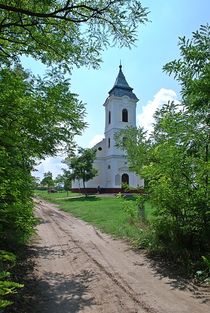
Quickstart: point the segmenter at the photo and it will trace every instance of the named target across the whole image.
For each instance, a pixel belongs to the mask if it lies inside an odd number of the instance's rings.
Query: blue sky
[[[198,30],[201,24],[205,25],[210,22],[210,0],[142,0],[142,5],[148,7],[150,11],[149,18],[152,21],[140,26],[138,30],[138,40],[132,49],[122,48],[109,48],[102,53],[103,62],[98,70],[84,68],[74,69],[72,73],[71,80],[72,91],[79,95],[79,99],[86,103],[87,114],[86,119],[89,125],[81,137],[77,138],[78,144],[83,147],[88,147],[99,141],[104,132],[104,109],[103,104],[108,94],[114,83],[118,73],[120,60],[121,60],[123,72],[129,85],[134,88],[134,92],[139,99],[137,110],[137,124],[150,129],[152,121],[152,116],[156,108],[170,100],[180,99],[179,91],[180,87],[173,78],[162,72],[162,68],[164,64],[179,57],[178,38],[184,36],[191,38],[192,32]],[[44,172],[49,171],[53,172],[54,177],[60,172],[63,165],[61,162],[62,156],[55,158],[48,158],[41,163],[37,168],[36,177],[42,177]],[[43,68],[30,60],[25,60],[25,67],[30,69],[36,74],[42,74]]]

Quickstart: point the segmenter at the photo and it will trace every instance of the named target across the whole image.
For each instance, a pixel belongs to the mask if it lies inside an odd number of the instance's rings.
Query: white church
[[[93,166],[97,169],[98,173],[96,177],[86,183],[87,191],[91,193],[96,191],[100,188],[101,193],[114,193],[122,191],[122,184],[127,183],[131,189],[135,189],[138,187],[143,187],[145,181],[129,170],[129,168],[125,152],[117,147],[115,141],[115,134],[119,131],[127,127],[136,127],[136,107],[138,99],[133,92],[133,88],[129,86],[122,71],[122,67],[120,64],[119,68],[119,72],[113,87],[109,92],[109,94],[104,104],[105,110],[105,133],[104,131],[105,138],[94,146],[93,149],[96,149],[96,157]],[[77,180],[72,183],[72,191],[79,191],[80,187],[82,187],[82,182]]]

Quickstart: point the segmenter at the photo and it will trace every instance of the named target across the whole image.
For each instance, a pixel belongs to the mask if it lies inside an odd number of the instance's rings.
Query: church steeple
[[[117,77],[113,87],[109,92],[109,95],[119,96],[120,97],[125,95],[133,99],[138,100],[136,96],[133,92],[133,88],[131,88],[128,84],[122,71],[122,66],[120,62],[118,77],[117,75]]]

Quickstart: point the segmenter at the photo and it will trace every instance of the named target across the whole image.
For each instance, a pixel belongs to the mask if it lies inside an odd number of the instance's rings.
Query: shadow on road
[[[29,285],[33,286],[33,294],[28,294],[28,298],[30,307],[31,307],[30,312],[33,313],[55,313],[59,312],[66,313],[72,312],[73,313],[79,312],[81,310],[85,307],[94,305],[94,300],[88,294],[88,287],[91,280],[93,276],[91,272],[85,271],[79,274],[70,277],[63,275],[59,273],[50,273],[46,272],[42,279],[33,281]],[[52,286],[48,282],[49,279],[54,282]]]
[[[14,303],[14,305],[8,307],[5,311],[5,313],[15,313],[19,312],[24,313],[75,313],[83,310],[83,308],[95,305],[94,300],[89,293],[89,286],[94,277],[94,273],[90,271],[85,270],[78,274],[72,275],[70,276],[59,273],[45,272],[41,279],[32,274],[34,270],[34,257],[41,254],[45,258],[52,258],[56,251],[56,247],[52,246],[46,252],[44,248],[27,249],[26,254],[17,267],[15,280],[24,283],[24,288],[19,291],[18,294],[13,295],[11,299]]]

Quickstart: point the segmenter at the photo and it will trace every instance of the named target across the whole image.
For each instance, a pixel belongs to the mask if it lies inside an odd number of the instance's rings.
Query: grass
[[[48,193],[48,191],[46,190],[35,190],[34,192],[35,196],[38,196],[46,200],[51,201],[58,199],[71,197],[75,197],[75,196],[77,197],[81,195],[77,193],[73,193],[69,191],[68,193],[65,191],[59,191],[55,193]]]
[[[102,196],[104,195],[94,196],[82,197],[78,194],[69,193],[69,198],[66,193],[60,193],[49,194],[45,191],[39,191],[35,194],[47,200],[57,204],[59,208],[74,215],[75,216],[95,226],[99,229],[106,233],[110,234],[118,238],[128,239],[132,241],[138,241],[139,236],[142,232],[141,228],[147,226],[138,220],[133,220],[130,215],[127,211],[123,210],[123,202],[126,201],[127,205],[130,205],[131,207],[135,207],[135,197],[132,197],[126,200],[112,196]],[[145,210],[146,219],[152,216],[152,207],[147,203]]]

